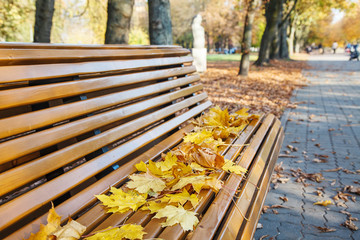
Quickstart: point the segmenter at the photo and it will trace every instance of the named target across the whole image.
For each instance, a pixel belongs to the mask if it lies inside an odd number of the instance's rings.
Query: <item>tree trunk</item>
[[[130,25],[131,18],[133,10],[134,0],[108,0],[108,16],[105,37],[105,44],[127,44],[129,39]]]
[[[276,6],[279,8],[279,12],[277,16],[277,26],[275,29],[275,31],[273,39],[271,43],[270,54],[270,59],[276,59],[280,58],[280,48],[281,38],[282,28],[281,24],[283,15],[283,0],[279,0],[276,2],[280,5]]]
[[[35,17],[34,38],[34,42],[37,42],[50,43],[51,31],[52,25],[52,21],[54,10],[54,4],[55,0],[36,0],[36,10]]]
[[[280,10],[279,5],[280,7],[280,5],[278,0],[270,0],[266,9],[266,16],[267,22],[264,33],[262,37],[261,42],[258,59],[256,60],[255,65],[260,66],[267,60],[266,56],[269,49],[270,44],[273,39],[275,35],[278,24],[278,17]]]
[[[240,63],[240,67],[238,75],[248,76],[249,69],[250,65],[250,59],[249,61],[252,36],[252,28],[256,11],[259,4],[260,0],[251,0],[249,3],[247,13],[245,19],[243,38],[241,46],[241,54],[242,54]]]
[[[149,28],[150,44],[155,45],[169,45],[173,44],[172,37],[172,27],[170,11],[170,4],[169,0],[148,0],[149,14]]]
[[[286,21],[282,26],[280,30],[280,58],[283,59],[289,59],[289,50],[287,38],[288,38],[287,33],[288,25],[289,21]]]
[[[289,49],[289,55],[293,55],[294,54],[294,50],[295,34],[295,21],[294,19],[290,25],[290,32],[288,41]]]

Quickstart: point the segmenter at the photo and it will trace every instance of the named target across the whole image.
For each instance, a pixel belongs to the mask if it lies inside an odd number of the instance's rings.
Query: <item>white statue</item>
[[[196,48],[204,48],[205,44],[205,32],[203,27],[201,26],[202,18],[200,14],[197,14],[194,19],[192,25],[193,39],[194,37],[193,43],[193,47]]]

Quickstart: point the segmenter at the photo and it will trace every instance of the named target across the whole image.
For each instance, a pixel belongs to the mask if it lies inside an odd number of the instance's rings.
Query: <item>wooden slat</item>
[[[0,196],[9,192],[48,173],[90,153],[136,131],[141,128],[160,120],[164,117],[175,113],[183,108],[204,100],[207,96],[203,93],[167,107],[163,111],[158,111],[119,126],[105,132],[79,142],[55,152],[44,156],[38,159],[9,170],[0,175]],[[177,97],[187,95],[194,91],[187,91],[190,89],[183,89],[183,90],[141,102],[119,109],[118,109],[125,117],[136,113],[141,112],[165,103],[177,98]],[[58,132],[69,130],[70,133],[76,131],[78,124],[71,123],[57,127]],[[41,145],[34,147],[43,148],[43,143],[38,143]],[[164,116],[160,115],[160,112],[164,112]],[[4,151],[9,148],[5,145]],[[90,130],[85,127],[85,132]],[[55,132],[55,136],[60,133]],[[0,147],[7,144],[3,143]],[[13,148],[18,146],[16,143]],[[35,140],[29,140],[30,142]],[[34,135],[38,138],[39,136]]]
[[[82,101],[72,103],[51,108],[28,113],[4,119],[0,119],[0,138],[3,138],[21,133],[33,130],[69,119],[87,114],[106,108],[139,98],[151,95],[172,89],[181,86],[185,86],[199,80],[199,76],[192,76],[155,84],[148,86],[124,91]],[[198,85],[196,89],[200,89]]]
[[[96,200],[93,195],[101,194],[105,194],[111,186],[117,187],[118,185],[123,183],[126,178],[137,171],[133,166],[141,161],[146,162],[150,160],[155,160],[162,153],[170,149],[181,141],[185,133],[189,132],[193,129],[193,125],[190,124],[175,133],[139,156],[138,157],[123,165],[115,171],[107,175],[69,199],[57,206],[55,211],[62,217],[62,221],[66,220],[68,215],[72,217],[83,209],[93,204]],[[6,238],[6,240],[11,240],[28,238],[31,232],[38,232],[40,224],[47,224],[47,213],[23,227]],[[101,207],[102,215],[104,215],[104,211]]]
[[[249,221],[245,222],[245,227],[242,227],[242,231],[241,233],[242,239],[252,239],[254,235],[258,221],[260,217],[261,210],[264,204],[270,183],[270,179],[276,162],[278,158],[278,154],[279,154],[284,137],[284,133],[281,127],[279,135],[275,143],[274,149],[271,156],[269,161],[269,165],[267,169],[259,187],[259,190],[250,213],[249,216]]]
[[[183,114],[154,128],[147,132],[94,159],[66,173],[19,197],[11,201],[0,206],[0,216],[6,216],[6,218],[2,217],[0,219],[0,229],[6,228],[33,211],[37,209],[45,203],[50,201],[68,191],[76,185],[80,184],[91,177],[107,168],[126,156],[162,135],[170,131],[183,122],[195,116],[207,108],[211,106],[211,102],[206,102],[195,107]],[[158,111],[169,111],[169,109],[165,109]],[[74,179],[79,180],[74,184]]]
[[[33,49],[158,49],[177,48],[181,48],[181,46],[173,45],[136,45],[114,44],[80,44],[82,45],[77,44],[73,44],[51,43],[26,43],[10,42],[0,43],[0,48],[10,48]]]
[[[246,221],[245,217],[248,213],[249,208],[253,205],[253,198],[256,193],[258,187],[261,182],[261,178],[266,170],[265,166],[271,154],[271,150],[280,128],[280,124],[279,121],[275,121],[275,122],[269,133],[256,158],[253,164],[249,174],[236,201],[236,206],[233,206],[231,210],[229,210],[228,216],[218,236],[218,239],[236,239],[241,226]]]
[[[32,104],[52,100],[52,99],[63,98],[86,93],[96,91],[128,85],[161,79],[184,75],[192,73],[196,71],[195,66],[190,66],[188,67],[184,67],[160,70],[136,73],[117,76],[113,76],[66,82],[27,87],[1,91],[0,94],[0,109],[10,108],[18,106]]]
[[[135,60],[122,60],[100,61],[89,62],[71,63],[45,64],[34,65],[26,66],[28,65],[0,66],[0,70],[1,74],[0,79],[0,83],[9,83],[23,81],[38,80],[50,78],[57,78],[81,75],[102,72],[106,72],[124,70],[131,70],[165,66],[174,65],[178,65],[192,61],[192,57],[188,56],[182,57],[170,57]]]
[[[191,52],[187,49],[177,48],[169,48],[167,49],[120,49],[122,50],[114,49],[43,49],[39,52],[39,49],[2,49],[0,52],[0,65],[12,65],[50,63],[79,62],[88,61],[111,60],[129,59],[152,58],[160,57],[183,56],[187,55]]]

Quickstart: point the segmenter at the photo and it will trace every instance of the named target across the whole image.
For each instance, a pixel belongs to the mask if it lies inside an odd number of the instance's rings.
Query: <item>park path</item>
[[[360,239],[360,230],[353,231],[342,225],[351,217],[356,227],[360,228],[360,222],[353,218],[360,219],[360,196],[343,189],[347,186],[357,187],[360,195],[360,62],[349,62],[347,57],[341,54],[331,55],[310,55],[308,62],[312,69],[304,70],[303,74],[310,82],[308,86],[298,90],[294,94],[292,102],[297,103],[297,108],[285,110],[282,120],[285,132],[285,140],[277,164],[282,163],[282,168],[276,168],[280,174],[276,184],[272,183],[265,202],[266,206],[280,205],[285,208],[269,208],[262,216],[258,222],[263,226],[255,232],[255,239],[268,239],[285,240],[302,239],[306,240],[317,239],[331,240],[340,239]],[[312,181],[308,178],[315,178],[321,175],[303,175],[299,179],[300,173],[321,173],[324,179],[320,182]],[[326,207],[312,204],[324,200],[331,200],[334,204]],[[331,232],[321,232],[316,226],[336,230]],[[332,198],[336,195],[340,198],[336,201]],[[302,184],[295,180],[305,179]],[[279,197],[285,197],[283,201]]]

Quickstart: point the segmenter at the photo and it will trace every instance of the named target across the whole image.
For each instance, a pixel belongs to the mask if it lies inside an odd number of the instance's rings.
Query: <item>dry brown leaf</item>
[[[288,198],[284,196],[282,197],[280,197],[278,198],[285,202],[288,202]]]
[[[323,172],[334,172],[339,171],[343,169],[342,167],[340,167],[333,169],[323,170]]]
[[[344,191],[345,191],[356,194],[360,195],[360,187],[355,187],[351,185],[348,185],[344,187]]]
[[[358,227],[352,222],[354,221],[348,220],[346,221],[342,224],[342,225],[348,228],[353,231],[357,231],[358,229]]]
[[[331,228],[317,226],[313,226],[319,230],[321,231],[319,232],[333,232],[337,230],[333,228]]]

